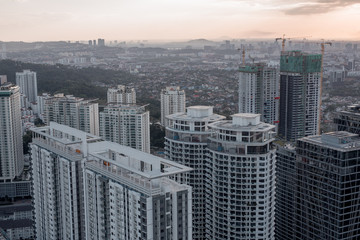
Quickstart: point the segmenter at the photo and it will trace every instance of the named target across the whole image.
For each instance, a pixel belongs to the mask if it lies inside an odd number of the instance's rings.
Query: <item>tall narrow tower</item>
[[[161,91],[161,123],[163,126],[167,126],[165,124],[166,120],[166,116],[176,113],[186,112],[185,111],[185,92],[184,90],[180,90],[180,87],[176,87],[172,86],[174,87],[167,87]]]
[[[205,197],[206,201],[206,239],[251,239],[274,240],[275,210],[275,149],[273,145],[275,133],[275,126],[260,122],[260,114],[239,113],[232,116],[232,120],[221,121],[210,124],[209,127],[212,131],[209,141],[205,175],[206,179]]]
[[[20,93],[25,95],[27,98],[29,103],[36,102],[37,100],[37,77],[36,72],[33,72],[29,70],[23,70],[25,71],[18,73],[17,71],[16,76],[16,83],[20,88]]]
[[[261,121],[271,124],[277,125],[279,121],[278,119],[279,101],[279,84],[278,69],[268,66],[264,63],[259,63],[239,67],[239,113],[256,113],[261,114]]]
[[[308,54],[297,51],[290,51],[288,52],[283,52],[281,56],[280,67],[280,113],[279,134],[285,141],[294,141],[299,138],[311,135],[316,135],[320,126],[318,125],[320,97],[321,59],[321,54]]]
[[[10,83],[6,83],[0,86],[0,180],[4,180],[13,179],[21,174],[23,170],[24,162],[22,140],[21,115],[20,106],[20,92],[19,87],[14,85]]]
[[[167,124],[165,142],[165,150],[166,158],[170,160],[187,166],[194,169],[187,176],[188,183],[193,189],[193,234],[192,239],[205,239],[205,186],[206,180],[205,176],[207,148],[207,143],[210,132],[208,126],[211,123],[225,119],[224,116],[213,114],[213,107],[209,106],[193,106],[187,108],[187,113],[175,113],[167,116],[166,118]]]

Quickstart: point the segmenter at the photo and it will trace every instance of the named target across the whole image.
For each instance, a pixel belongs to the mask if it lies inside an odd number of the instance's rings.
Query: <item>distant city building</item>
[[[88,43],[89,46],[92,46],[92,40],[89,40]]]
[[[261,121],[271,124],[277,125],[279,122],[279,118],[278,114],[279,110],[280,88],[279,84],[278,69],[267,66],[264,62],[250,65],[241,66],[239,70],[239,113],[257,113],[261,114]]]
[[[131,105],[122,105],[110,104],[104,108],[104,111],[100,113],[100,134],[105,140],[114,142],[137,149],[145,152],[150,153],[150,122],[149,111],[145,111],[145,106]]]
[[[353,104],[355,105],[348,106],[346,110],[342,111],[336,113],[334,120],[335,125],[336,124],[338,132],[339,131],[347,131],[353,133],[360,134],[360,105],[358,104]]]
[[[105,40],[100,38],[98,40],[98,46],[105,46]]]
[[[43,118],[45,124],[48,124],[53,121],[62,124],[96,135],[99,135],[99,118],[98,103],[95,103],[90,100],[85,100],[82,98],[78,98],[71,95],[56,94],[52,97],[44,96],[44,103],[40,103],[41,107],[44,109]]]
[[[296,181],[294,186],[295,191],[295,200],[293,205],[295,214],[294,221],[294,236],[288,239],[318,239],[327,240],[350,239],[360,239],[360,216],[357,211],[360,207],[359,195],[360,181],[359,167],[360,161],[360,139],[358,135],[352,133],[339,131],[327,133],[320,136],[311,136],[303,138],[297,141],[296,148]]]
[[[0,86],[0,180],[11,180],[18,176],[22,173],[24,165],[23,147],[22,136],[21,114],[20,107],[20,91],[19,87],[14,85],[10,83],[6,83]]]
[[[213,107],[207,106],[193,106],[187,108],[187,112],[175,113],[167,116],[165,143],[165,155],[167,159],[187,166],[193,168],[193,171],[187,174],[187,182],[193,189],[193,234],[192,239],[205,239],[205,185],[206,181],[205,172],[206,167],[207,143],[210,132],[208,126],[209,124],[220,120],[225,120],[224,116],[213,114]]]
[[[37,100],[37,93],[38,95],[37,88],[37,77],[36,72],[33,72],[29,70],[23,70],[23,72],[17,72],[16,75],[16,83],[20,88],[20,93],[26,96],[29,103],[38,101]]]
[[[184,175],[192,169],[186,167],[119,144],[103,141],[101,138],[67,126],[51,122],[49,126],[33,129],[33,141],[31,145],[31,150],[33,185],[33,197],[35,218],[36,238],[44,240],[61,239],[176,239],[191,239],[192,230],[191,211],[191,187],[177,183],[169,179],[170,176]]]
[[[279,136],[287,141],[294,141],[299,138],[306,136],[317,134],[320,127],[318,123],[320,115],[319,109],[320,101],[321,60],[322,56],[319,54],[306,54],[299,51],[291,51],[287,52],[283,52],[281,56],[280,65],[280,120],[278,132]]]
[[[7,76],[5,75],[0,75],[0,86],[7,82]]]
[[[165,160],[137,150],[114,143],[106,142],[89,143],[89,153],[88,160],[85,164],[84,184],[85,182],[86,235],[87,239],[107,239],[111,240],[124,239],[192,239],[191,187],[181,184],[169,179],[169,177],[186,174],[190,169],[174,162]]]
[[[174,86],[170,87],[165,87],[167,88],[161,90],[161,96],[160,94],[161,102],[161,124],[166,127],[165,122],[166,116],[176,113],[181,113],[185,112],[185,107],[186,101],[185,96],[185,92],[184,90],[180,90],[180,87],[176,86],[177,87]]]
[[[246,239],[251,240],[255,239],[270,240],[275,240],[275,149],[273,145],[275,134],[275,126],[266,123],[260,122],[260,114],[239,113],[232,116],[232,120],[219,121],[208,125],[212,132],[208,140],[208,150],[205,173],[206,179],[205,183],[206,219],[206,239]]]
[[[119,85],[116,87],[108,88],[107,93],[107,103],[120,104],[136,104],[136,93],[134,88],[128,87],[123,85]]]

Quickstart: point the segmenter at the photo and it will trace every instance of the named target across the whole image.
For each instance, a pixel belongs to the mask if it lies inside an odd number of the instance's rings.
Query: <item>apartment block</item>
[[[149,112],[145,110],[145,106],[131,105],[124,105],[110,104],[105,107],[103,112],[100,113],[100,134],[105,140],[114,142],[137,149],[145,152],[150,153],[150,141]]]
[[[11,180],[18,176],[22,173],[24,166],[23,146],[22,139],[21,110],[20,112],[20,91],[19,87],[10,83],[5,83],[2,85],[0,85],[0,180]]]
[[[186,99],[185,92],[184,90],[180,90],[180,87],[176,86],[171,86],[161,90],[160,99],[161,97],[161,123],[164,127],[165,126],[166,120],[166,116],[176,113],[181,113],[185,112]]]
[[[279,123],[279,118],[278,114],[279,110],[280,88],[279,83],[278,68],[270,67],[263,63],[258,63],[254,64],[239,67],[239,113],[254,113],[261,114],[261,121],[271,124],[276,125]]]
[[[167,159],[184,165],[193,168],[193,171],[187,174],[186,183],[193,188],[193,234],[192,239],[205,239],[205,186],[206,180],[205,176],[207,149],[207,143],[210,133],[208,125],[214,122],[225,119],[226,117],[213,113],[213,107],[209,106],[193,106],[187,108],[187,112],[177,113],[169,115],[166,118],[165,154]]]
[[[275,173],[276,151],[273,143],[275,135],[275,126],[270,124],[260,122],[260,114],[240,113],[232,115],[232,120],[219,121],[208,125],[211,130],[211,134],[208,138],[208,150],[205,173],[206,179],[205,189],[206,209],[206,239],[256,239],[271,240],[275,239]]]
[[[99,116],[98,103],[95,103],[91,100],[87,100],[69,95],[64,96],[64,94],[57,94],[53,96],[44,96],[41,99],[40,105],[43,109],[43,120],[45,124],[49,124],[50,122],[54,122],[72,127],[95,135],[99,135]]]
[[[116,87],[108,88],[107,93],[107,103],[116,104],[136,104],[136,93],[134,88],[128,87],[123,85],[119,85]]]

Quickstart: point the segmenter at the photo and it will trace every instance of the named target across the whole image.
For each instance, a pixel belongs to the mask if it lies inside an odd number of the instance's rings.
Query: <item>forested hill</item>
[[[57,93],[71,94],[78,97],[91,98],[98,98],[102,100],[106,99],[106,87],[99,87],[99,83],[110,84],[114,85],[119,84],[128,84],[129,82],[136,81],[136,77],[128,73],[121,71],[107,70],[96,68],[81,68],[81,69],[69,66],[61,65],[47,65],[26,63],[8,60],[2,60],[0,63],[0,75],[7,75],[8,81],[15,83],[15,72],[21,72],[25,69],[29,69],[33,71],[37,72],[38,91],[39,95],[45,92],[52,94]]]

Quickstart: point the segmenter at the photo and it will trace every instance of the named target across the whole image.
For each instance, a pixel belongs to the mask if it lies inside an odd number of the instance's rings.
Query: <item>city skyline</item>
[[[0,10],[3,20],[0,25],[2,29],[1,41],[43,41],[66,40],[81,40],[96,39],[100,37],[110,40],[181,40],[199,38],[215,39],[224,38],[272,38],[281,36],[285,33],[288,37],[299,36],[310,36],[314,39],[322,38],[355,40],[360,37],[360,27],[350,23],[360,21],[360,2],[356,0],[332,1],[314,0],[310,1],[296,0],[291,2],[280,0],[255,1],[241,0],[209,0],[185,1],[141,0],[132,1],[126,0],[121,1],[109,0],[105,2],[86,0],[50,2],[43,0],[5,0]]]

